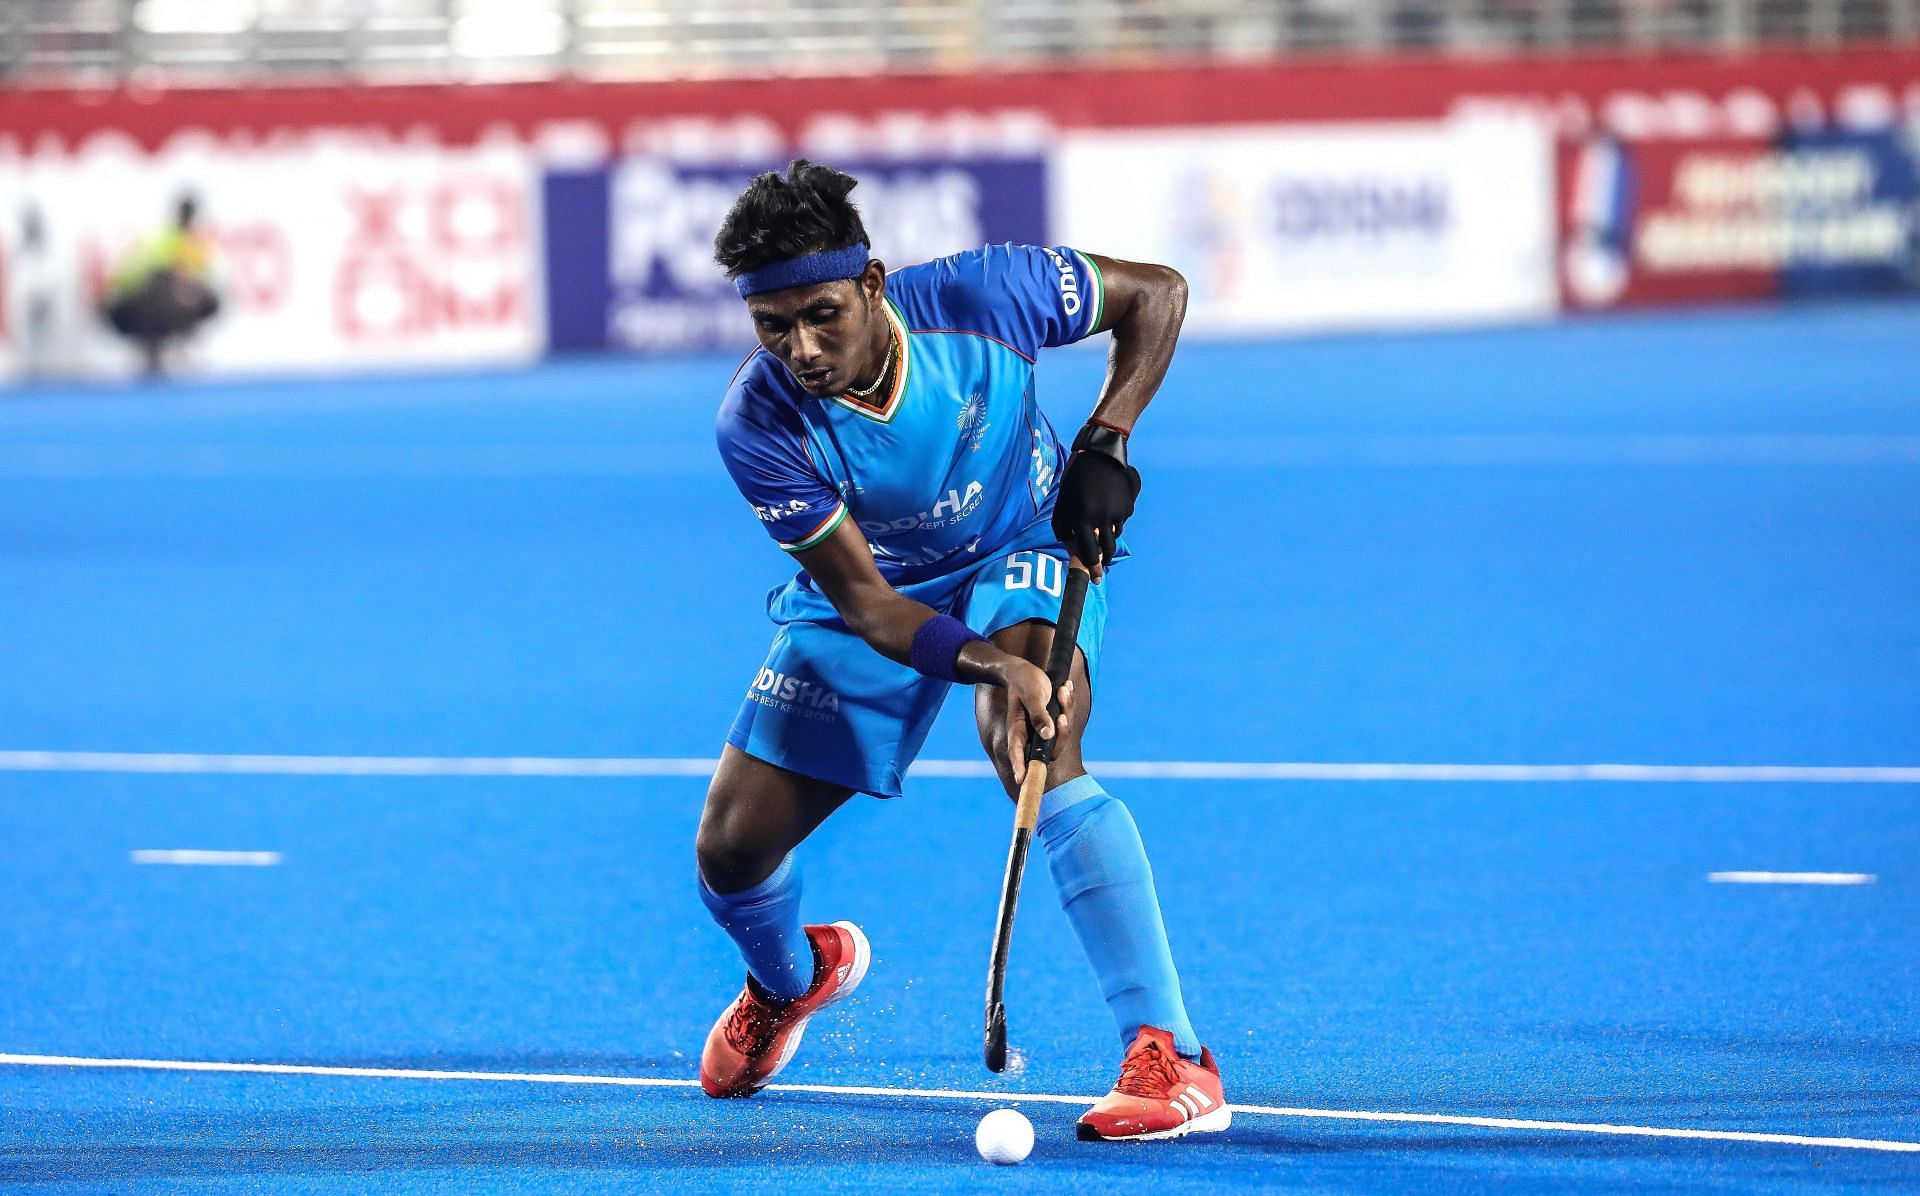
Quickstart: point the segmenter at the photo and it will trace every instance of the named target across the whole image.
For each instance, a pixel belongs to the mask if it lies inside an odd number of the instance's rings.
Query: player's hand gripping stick
[[[1016,806],[1013,835],[1003,884],[991,956],[985,1019],[985,1064],[994,1074],[1004,1071],[1007,1057],[1006,1016],[1003,993],[1015,913],[1031,839],[1035,828],[1054,742],[1030,733],[1026,768]],[[1061,714],[1059,691],[1069,681],[1090,574],[1076,560],[1070,565],[1048,662],[1049,712],[1056,720]]]

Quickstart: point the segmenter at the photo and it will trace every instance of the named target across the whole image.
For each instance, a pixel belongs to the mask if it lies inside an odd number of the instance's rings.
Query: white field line
[[[1708,879],[1711,883],[1734,884],[1814,885],[1842,886],[1874,884],[1878,878],[1875,874],[1836,872],[1723,871],[1710,873]]]
[[[228,851],[193,849],[141,849],[130,852],[131,863],[147,865],[230,866],[270,867],[282,863],[281,853],[272,851]]]
[[[1536,764],[1138,761],[1093,762],[1091,769],[1103,778],[1224,781],[1293,780],[1333,781],[1729,783],[1920,784],[1920,766],[1877,766]],[[718,762],[712,758],[660,758],[373,756],[256,754],[205,754],[0,750],[0,772],[73,772],[434,777],[710,777]],[[909,775],[946,778],[987,778],[995,775],[987,760],[933,759],[916,762]]]
[[[346,776],[559,777],[712,776],[718,761],[711,758],[611,758],[370,756],[11,751],[0,751],[0,772],[86,772]]]
[[[394,1079],[694,1089],[696,1080],[644,1077],[355,1067],[176,1060],[120,1059],[0,1053],[0,1065]],[[1920,1142],[1742,1131],[1620,1125],[1418,1113],[1323,1109],[1233,1104],[1234,1114],[1406,1124],[1431,1124],[1519,1130],[1780,1144],[1920,1154]],[[904,1099],[945,1100],[1002,1104],[1037,1103],[1084,1105],[1096,1100],[1093,1096],[974,1090],[807,1084],[774,1084],[768,1091]]]

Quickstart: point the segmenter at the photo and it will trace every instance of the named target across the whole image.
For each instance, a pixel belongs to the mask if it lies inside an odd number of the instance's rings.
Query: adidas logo
[[[1214,1102],[1203,1092],[1193,1085],[1188,1085],[1185,1090],[1172,1098],[1172,1102],[1183,1111],[1188,1120],[1213,1107]]]
[[[847,980],[851,971],[851,964],[842,964],[837,967],[836,972],[836,984],[844,984]]]

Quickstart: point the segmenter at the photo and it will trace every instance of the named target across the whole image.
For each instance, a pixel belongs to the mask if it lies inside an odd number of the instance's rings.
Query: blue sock
[[[815,963],[812,946],[803,929],[798,912],[802,887],[799,869],[791,852],[767,879],[751,888],[730,894],[716,894],[701,877],[699,884],[700,894],[715,922],[735,941],[754,980],[771,996],[789,1000],[803,995],[811,985]]]
[[[1186,1057],[1198,1057],[1201,1048],[1185,1011],[1145,849],[1133,819],[1124,804],[1108,795],[1091,776],[1082,776],[1044,794],[1037,826],[1065,912],[1095,972],[1104,997],[1117,1021],[1123,1046],[1130,1045],[1142,1025],[1152,1025],[1173,1034],[1177,1051]]]

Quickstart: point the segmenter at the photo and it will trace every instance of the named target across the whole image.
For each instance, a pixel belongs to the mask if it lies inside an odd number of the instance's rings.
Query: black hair
[[[805,254],[869,243],[859,212],[847,195],[858,183],[851,175],[799,158],[792,162],[785,174],[770,171],[754,178],[729,210],[715,238],[715,259],[729,278]]]

